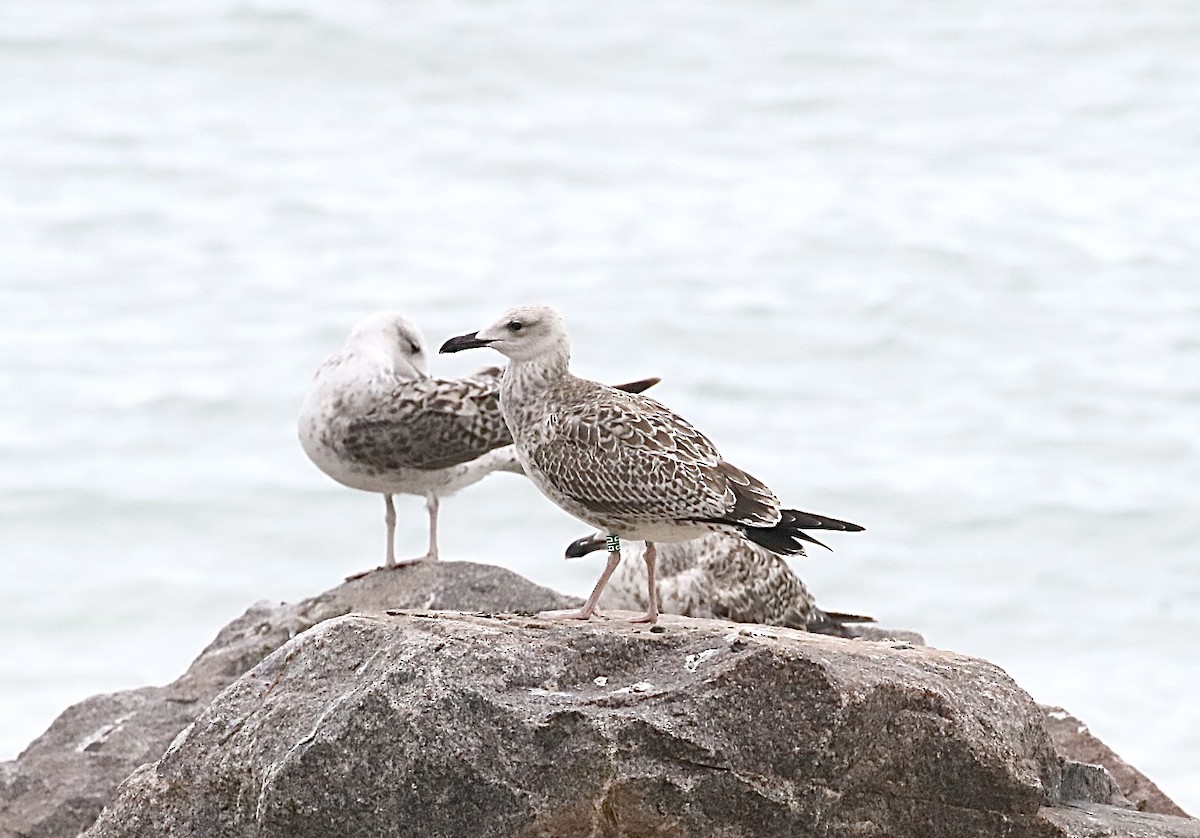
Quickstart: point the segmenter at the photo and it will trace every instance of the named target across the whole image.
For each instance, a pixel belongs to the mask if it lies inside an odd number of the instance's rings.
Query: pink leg
[[[426,505],[429,518],[429,547],[425,559],[435,560],[439,559],[437,539],[438,523],[439,500],[436,495],[432,494],[428,496]]]
[[[538,613],[538,617],[586,620],[596,613],[596,606],[603,590],[622,558],[619,550],[609,552],[606,567],[588,599],[580,609],[563,611],[550,611]]]
[[[393,566],[398,567],[408,566],[419,562],[438,559],[437,533],[438,529],[439,498],[435,495],[428,495],[426,505],[429,522],[429,546],[426,555],[400,561]]]
[[[395,559],[394,538],[396,519],[396,514],[392,494],[384,494],[385,506],[386,546],[384,569],[393,569],[398,566]],[[368,570],[345,577],[347,582],[352,581],[368,575],[374,571]]]
[[[396,564],[394,546],[394,537],[396,521],[396,515],[392,494],[384,494],[385,504],[386,546],[386,553],[385,568],[394,568]]]
[[[656,624],[659,616],[656,583],[656,548],[653,542],[646,541],[644,557],[647,569],[648,601],[649,605],[647,613],[630,621],[634,623],[643,623]]]
[[[424,556],[397,562],[395,556],[394,539],[396,523],[396,513],[392,494],[384,494],[385,504],[386,546],[386,555],[384,569],[393,569],[428,559],[436,560],[438,556],[437,539],[437,520],[439,505],[439,501],[436,495],[429,496],[426,505],[429,516],[429,552]],[[347,582],[367,575],[371,571],[367,571],[347,577]]]

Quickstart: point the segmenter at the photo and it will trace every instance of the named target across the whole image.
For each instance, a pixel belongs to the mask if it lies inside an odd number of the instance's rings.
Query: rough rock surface
[[[671,617],[659,631],[612,621],[567,625],[525,617],[393,612],[334,618],[283,645],[221,694],[172,745],[159,762],[137,769],[93,827],[88,838],[148,836],[472,836],[607,836],[893,836],[1008,836],[1200,836],[1200,822],[1115,808],[1112,785],[1072,782],[1075,771],[1056,754],[1038,706],[998,668],[984,661],[903,643],[872,643]],[[1100,799],[1063,804],[1081,790],[1100,791]]]
[[[125,777],[138,766],[158,760],[174,737],[198,716],[221,691],[293,637],[321,622],[353,612],[406,608],[501,612],[527,612],[578,605],[578,600],[562,596],[497,567],[457,562],[442,562],[373,573],[293,606],[259,603],[225,628],[180,679],[165,687],[150,687],[94,697],[70,708],[15,761],[0,764],[0,837],[71,838],[91,824]],[[1168,831],[1160,821],[1141,822],[1139,813],[1089,803],[1043,810],[1043,820],[1054,827],[1046,835],[1195,835],[1191,832]],[[1066,760],[1061,765],[1060,796],[1075,799],[1121,801],[1107,770]],[[903,655],[922,642],[918,634],[867,627],[865,637],[877,640],[892,637],[908,642],[863,646],[877,654]],[[1054,734],[1061,754],[1111,767],[1126,763],[1097,759],[1087,738]],[[597,835],[686,834],[678,832],[652,832],[622,820]],[[773,715],[788,709],[764,705],[758,722],[741,733],[744,739],[773,724]],[[1134,775],[1114,769],[1128,798],[1140,804],[1143,799]],[[607,649],[613,641],[583,640],[601,625],[564,639],[588,656],[587,642]],[[150,766],[131,779],[121,806],[131,807],[130,790],[158,769]],[[552,737],[574,717],[567,714],[539,734]],[[622,785],[610,795],[617,803],[632,792]],[[819,824],[803,834],[839,835]],[[390,759],[388,746],[376,743],[369,749]],[[639,695],[631,684],[630,692],[617,695],[635,704]],[[729,642],[731,650],[751,641],[743,635]],[[487,806],[486,797],[472,798],[465,805]],[[543,653],[536,643],[526,650],[531,657]],[[676,757],[686,763],[694,752],[686,750]],[[758,687],[749,682],[738,688],[757,693]],[[901,766],[905,754],[892,754],[892,762]],[[733,747],[761,749],[762,745],[744,745],[739,741]],[[702,672],[707,661],[696,660],[695,669]],[[162,834],[189,834],[182,827]],[[793,791],[777,789],[777,796],[787,797]],[[510,628],[524,621],[497,622]],[[1171,811],[1148,804],[1146,811]],[[582,627],[571,625],[559,628],[572,632]],[[646,641],[645,630],[631,634]],[[734,786],[746,780],[735,773]],[[725,625],[722,637],[736,629]],[[736,632],[759,631],[739,626]],[[628,739],[637,742],[637,727]],[[1020,834],[1009,831],[977,834]],[[447,615],[448,621],[469,619]],[[466,683],[456,689],[470,691]]]
[[[1091,733],[1085,724],[1061,707],[1043,706],[1047,728],[1059,753],[1079,763],[1101,766],[1107,771],[1126,798],[1140,811],[1184,817],[1189,816],[1177,805],[1151,780],[1120,757]]]
[[[150,687],[92,697],[68,709],[13,762],[0,763],[0,838],[72,838],[91,824],[125,777],[141,764],[158,760],[174,737],[196,717],[220,691],[292,637],[322,621],[352,612],[391,608],[428,608],[497,611],[524,611],[574,607],[579,601],[536,585],[499,567],[462,562],[419,563],[391,571],[378,571],[346,583],[326,593],[295,604],[258,603],[221,631],[181,678],[166,687]]]

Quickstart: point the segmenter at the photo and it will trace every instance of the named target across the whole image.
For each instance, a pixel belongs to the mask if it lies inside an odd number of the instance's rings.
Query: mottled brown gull
[[[818,606],[813,595],[784,559],[739,534],[719,531],[692,540],[658,545],[656,567],[658,606],[662,613],[779,626],[844,637],[855,635],[849,624],[875,622],[870,617],[825,611]],[[617,568],[599,601],[600,608],[623,609],[648,608],[645,565],[636,559],[644,554],[644,545],[635,542],[622,548],[634,553]],[[604,548],[607,540],[602,532],[575,541],[566,549],[567,558],[576,558]]]
[[[522,306],[508,310],[493,326],[449,340],[441,348],[442,353],[489,346],[511,359],[501,378],[500,408],[514,439],[517,455],[531,480],[546,496],[570,514],[608,534],[609,558],[603,573],[582,609],[562,615],[587,620],[595,611],[599,597],[620,560],[620,538],[644,540],[648,591],[655,591],[656,542],[679,542],[719,530],[744,533],[750,540],[780,554],[800,553],[804,541],[820,544],[803,529],[862,530],[858,525],[782,507],[773,492],[762,482],[722,459],[714,444],[684,420],[654,400],[573,376],[569,371],[570,348],[565,325],[557,311],[548,306]],[[638,621],[655,623],[658,615],[656,596],[649,594],[647,612]]]
[[[394,540],[396,518],[393,494],[411,494],[426,498],[429,540],[426,555],[402,562],[438,559],[438,500],[477,482],[494,471],[523,473],[499,407],[500,368],[492,367],[462,378],[433,378],[429,372],[426,345],[418,327],[396,311],[382,311],[368,316],[354,327],[343,349],[320,366],[300,413],[298,427],[301,446],[315,465],[334,480],[356,489],[383,494],[385,502],[386,542],[385,568],[396,567]],[[659,379],[649,379],[621,386],[636,390],[652,386]]]

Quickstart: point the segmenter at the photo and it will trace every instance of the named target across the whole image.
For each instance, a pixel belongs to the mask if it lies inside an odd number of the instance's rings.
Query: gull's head
[[[382,365],[390,365],[395,374],[402,377],[429,378],[428,353],[422,333],[416,325],[396,311],[381,311],[369,315],[354,326],[346,343],[347,350],[366,356]]]
[[[564,321],[559,313],[553,307],[546,305],[525,305],[509,309],[493,324],[476,332],[452,338],[442,345],[440,352],[445,353],[480,347],[491,347],[515,361],[524,361],[546,356],[560,356],[565,359],[569,354],[569,344]]]

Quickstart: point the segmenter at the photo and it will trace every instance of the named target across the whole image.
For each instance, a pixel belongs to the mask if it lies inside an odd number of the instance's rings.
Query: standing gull
[[[862,530],[857,525],[782,507],[773,492],[762,482],[722,459],[714,444],[678,415],[655,401],[573,376],[569,371],[570,348],[564,322],[556,310],[547,306],[523,306],[511,309],[487,329],[448,340],[440,349],[448,353],[476,347],[492,347],[511,359],[500,381],[500,407],[515,442],[517,455],[528,476],[547,497],[569,513],[607,534],[609,555],[606,567],[584,607],[561,616],[587,620],[595,611],[599,597],[620,560],[620,538],[645,540],[648,612],[634,622],[656,622],[658,614],[655,580],[656,542],[686,541],[713,531],[740,532],[754,542],[778,554],[801,553],[804,541],[820,544],[803,529]]]
[[[301,409],[298,425],[300,444],[313,463],[334,480],[353,488],[383,494],[385,503],[386,541],[385,568],[396,568],[394,537],[396,517],[392,494],[411,494],[426,498],[430,544],[425,555],[409,561],[438,559],[437,531],[439,500],[497,471],[523,473],[499,407],[500,369],[495,366],[463,378],[436,378],[429,376],[426,345],[419,328],[394,310],[371,314],[353,328],[343,350],[326,361],[319,369]],[[634,389],[650,387],[659,379],[649,379],[624,386]]]
[[[843,637],[856,636],[849,624],[874,622],[873,618],[821,610],[805,583],[795,574],[784,559],[737,533],[713,532],[689,541],[658,544],[656,565],[658,605],[663,613],[780,626]],[[646,574],[643,563],[626,561],[619,566],[598,602],[601,607],[618,609],[647,608]],[[566,550],[567,558],[576,558],[606,547],[604,533],[575,540]],[[633,551],[641,552],[635,541]]]

